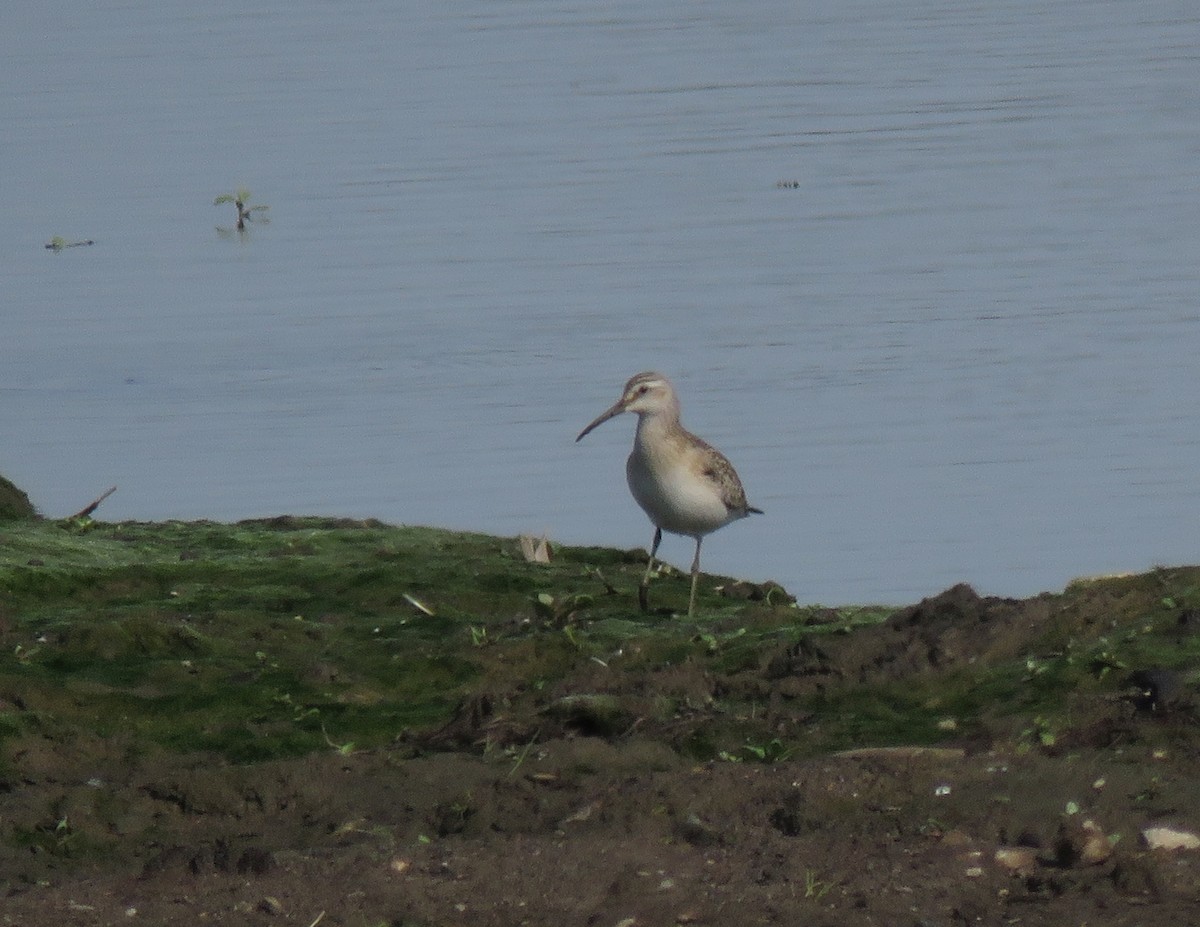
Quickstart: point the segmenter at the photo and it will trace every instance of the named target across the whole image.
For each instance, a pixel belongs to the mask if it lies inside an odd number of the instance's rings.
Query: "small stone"
[[[274,916],[283,913],[283,906],[279,900],[271,896],[265,896],[258,904],[257,909],[261,912]]]
[[[1081,862],[1087,865],[1095,865],[1106,861],[1113,855],[1113,845],[1102,829],[1091,820],[1083,821],[1082,827],[1086,835],[1081,854]]]
[[[1200,849],[1200,837],[1193,833],[1166,827],[1152,827],[1143,829],[1142,836],[1148,848],[1152,850],[1160,849],[1170,851]]]
[[[1031,847],[1000,847],[995,851],[994,859],[997,864],[1015,874],[1022,875],[1033,871],[1037,864],[1037,852]]]
[[[567,816],[559,822],[559,827],[561,828],[568,824],[585,822],[591,818],[591,816],[602,809],[602,804],[599,800],[595,800],[588,803]]]
[[[717,829],[705,823],[694,812],[688,814],[683,821],[677,823],[675,830],[678,836],[693,846],[701,847],[718,845],[721,841],[721,834]]]
[[[1112,856],[1113,850],[1112,844],[1100,826],[1090,819],[1079,822],[1069,816],[1061,825],[1054,846],[1055,861],[1059,866],[1066,867],[1077,865],[1090,866],[1105,862]]]

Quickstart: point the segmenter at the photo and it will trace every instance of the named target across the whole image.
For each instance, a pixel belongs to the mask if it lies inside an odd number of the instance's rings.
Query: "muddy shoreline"
[[[0,924],[149,923],[411,925],[887,924],[1193,924],[1200,895],[1200,853],[1183,838],[1200,833],[1195,667],[1200,656],[1200,567],[1084,582],[1025,600],[982,598],[964,584],[908,607],[809,608],[720,577],[705,577],[697,621],[682,620],[688,577],[666,572],[655,581],[660,612],[644,615],[635,607],[642,552],[555,548],[550,564],[526,562],[517,540],[333,519],[283,519],[243,523],[79,524],[32,522],[0,524],[0,882]],[[1150,848],[1160,831],[1183,835],[1178,849]]]

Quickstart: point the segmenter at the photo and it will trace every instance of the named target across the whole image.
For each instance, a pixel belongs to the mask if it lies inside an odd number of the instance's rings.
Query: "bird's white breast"
[[[653,523],[668,532],[696,537],[705,535],[721,527],[737,517],[726,505],[719,485],[704,473],[702,463],[689,453],[657,452],[638,441],[627,462],[627,478],[631,493]]]

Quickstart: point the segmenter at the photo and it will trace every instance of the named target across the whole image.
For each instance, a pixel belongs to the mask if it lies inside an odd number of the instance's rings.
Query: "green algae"
[[[635,593],[644,554],[595,548],[558,548],[551,564],[525,563],[516,541],[476,534],[328,518],[280,518],[236,523],[7,523],[0,532],[0,740],[11,745],[26,736],[124,735],[148,749],[219,755],[234,763],[253,762],[339,748],[376,749],[437,732],[477,697],[499,697],[521,735],[564,716],[561,698],[583,694],[613,717],[661,729],[670,746],[701,759],[747,752],[746,744],[780,743],[770,756],[810,755],[854,746],[945,743],[1042,719],[1061,727],[1072,707],[1066,694],[1116,696],[1129,669],[1153,664],[1188,674],[1200,663],[1200,635],[1180,634],[1180,616],[1200,606],[1200,571],[1188,568],[1070,586],[1062,595],[1040,598],[1023,638],[969,664],[925,667],[899,677],[832,674],[814,688],[800,670],[770,670],[773,653],[811,661],[831,647],[849,652],[897,611],[883,606],[832,609],[725,599],[705,580],[697,619],[637,611]],[[654,602],[686,604],[688,577],[666,570],[653,587]],[[605,736],[619,736],[618,724],[605,722]]]

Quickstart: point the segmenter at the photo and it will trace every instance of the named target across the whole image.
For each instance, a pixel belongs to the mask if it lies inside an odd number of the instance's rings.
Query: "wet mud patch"
[[[701,923],[718,924],[1143,923],[1149,905],[1159,924],[1189,924],[1200,878],[1196,854],[1150,852],[1139,844],[1137,796],[1183,772],[1166,760],[1148,767],[1144,756],[1066,760],[1042,756],[971,755],[951,750],[892,750],[773,764],[689,763],[655,742],[580,738],[546,743],[517,758],[442,754],[404,760],[385,753],[242,770],[142,771],[162,786],[143,790],[159,808],[158,836],[121,875],[80,872],[10,892],[4,912],[15,923],[105,924],[122,922],[171,923],[181,916],[217,923],[313,922],[390,924]]]

